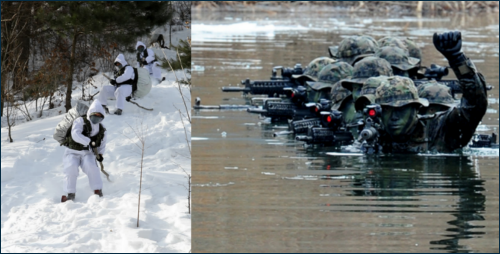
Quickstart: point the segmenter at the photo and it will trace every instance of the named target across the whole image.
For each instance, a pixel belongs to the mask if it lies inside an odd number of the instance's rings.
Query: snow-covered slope
[[[126,101],[123,116],[107,115],[103,121],[108,133],[108,142],[104,156],[104,168],[111,176],[112,182],[107,182],[103,174],[103,198],[94,195],[89,186],[87,176],[81,171],[77,183],[76,200],[60,204],[63,187],[64,176],[62,168],[62,158],[64,150],[52,137],[55,127],[65,114],[57,115],[58,108],[48,112],[41,118],[14,126],[12,132],[14,143],[8,143],[7,128],[1,128],[1,252],[188,252],[191,248],[191,217],[188,213],[188,181],[187,174],[191,174],[191,160],[185,133],[186,128],[189,143],[191,126],[185,118],[183,126],[178,108],[185,114],[184,105],[173,73],[164,71],[167,80],[154,85],[150,93],[136,102],[154,111],[146,111]],[[147,128],[143,172],[139,227],[137,228],[137,216],[141,158],[140,151],[137,147],[138,140],[133,129],[139,129],[142,123],[143,128]],[[99,87],[109,82],[100,74],[94,78]],[[189,89],[184,87],[183,92],[189,108]],[[113,113],[116,101],[110,100],[108,106]],[[78,88],[73,94],[73,100],[82,95]],[[178,78],[185,77],[181,72],[176,72]]]

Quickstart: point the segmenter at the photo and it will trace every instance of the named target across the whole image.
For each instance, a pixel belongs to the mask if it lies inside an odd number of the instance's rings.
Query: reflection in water
[[[447,222],[451,227],[446,229],[448,233],[444,235],[447,239],[429,241],[433,245],[438,245],[438,247],[431,247],[432,250],[446,250],[450,252],[475,252],[466,245],[459,244],[459,240],[477,237],[486,233],[480,230],[486,226],[481,225],[473,225],[472,221],[485,221],[481,213],[485,212],[485,200],[483,183],[471,165],[470,158],[425,158],[421,161],[412,161],[406,164],[398,165],[399,169],[388,168],[392,161],[405,161],[405,159],[394,156],[389,158],[364,158],[358,161],[360,168],[371,168],[358,173],[339,175],[334,174],[322,175],[318,178],[332,180],[334,183],[321,186],[328,188],[338,188],[348,181],[348,187],[344,188],[345,196],[364,197],[352,199],[361,202],[360,204],[344,204],[334,203],[322,204],[322,206],[328,207],[327,211],[338,212],[354,212],[399,213],[448,213],[453,215],[456,219]],[[324,169],[343,168],[343,159],[332,157],[327,160]],[[457,200],[456,204],[448,203],[426,204],[434,196],[444,196],[448,200]],[[381,227],[398,226],[393,224],[382,224]]]
[[[264,122],[256,116],[240,110],[193,111],[192,135],[193,139],[193,183],[192,252],[467,252],[498,252],[498,157],[387,156],[378,158],[349,155],[327,155],[340,150],[333,148],[306,149],[290,135],[274,137],[274,133],[285,130],[287,124]],[[484,134],[498,128],[498,19],[498,15],[427,18],[403,17],[399,18],[350,16],[345,14],[317,13],[312,14],[296,13],[292,21],[287,13],[270,17],[265,13],[233,13],[215,12],[203,13],[194,11],[193,27],[193,65],[201,67],[193,73],[193,97],[201,97],[203,104],[249,104],[249,99],[237,94],[222,93],[220,87],[236,83],[245,78],[258,79],[269,77],[272,67],[278,65],[293,66],[296,62],[305,66],[311,60],[327,53],[327,47],[336,44],[344,37],[352,34],[365,33],[380,38],[389,35],[411,37],[422,47],[424,65],[443,64],[444,60],[432,46],[432,33],[455,29],[461,30],[466,39],[463,49],[494,87],[489,93],[488,110],[480,127]],[[196,31],[201,25],[217,29],[215,33]],[[246,23],[248,30],[243,29],[232,35],[237,26],[232,23]]]

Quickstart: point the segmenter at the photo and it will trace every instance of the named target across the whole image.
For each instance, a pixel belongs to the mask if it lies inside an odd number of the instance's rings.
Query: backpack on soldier
[[[145,68],[134,68],[134,72],[135,76],[133,81],[132,84],[132,96],[136,98],[141,98],[147,95],[150,91],[152,87],[152,85],[150,76],[149,71]]]
[[[76,105],[69,110],[64,117],[58,124],[55,129],[55,131],[53,135],[54,139],[60,143],[62,146],[65,141],[66,141],[66,137],[69,130],[71,130],[72,125],[75,119],[86,116],[89,106],[79,101],[78,101]]]

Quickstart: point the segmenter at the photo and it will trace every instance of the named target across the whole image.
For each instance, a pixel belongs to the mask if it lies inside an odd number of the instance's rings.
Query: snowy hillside
[[[43,117],[27,122],[20,121],[12,130],[13,143],[8,142],[6,127],[1,129],[1,251],[6,252],[188,252],[191,248],[191,217],[188,213],[188,181],[187,174],[191,174],[191,162],[189,148],[191,126],[185,117],[182,123],[179,111],[186,113],[174,74],[163,70],[166,80],[159,84],[154,84],[150,94],[135,101],[142,106],[155,109],[148,112],[126,101],[122,116],[107,115],[102,123],[107,129],[107,144],[103,162],[104,168],[111,176],[111,183],[102,175],[104,185],[102,198],[97,197],[90,188],[87,177],[83,172],[79,174],[75,201],[60,203],[64,179],[62,160],[64,149],[52,137],[54,129],[64,114],[63,106],[45,112]],[[134,130],[140,128],[141,123],[147,129],[144,159],[140,211],[140,227],[136,227],[137,217],[141,156]],[[101,86],[109,83],[101,73],[94,77],[96,88],[87,87],[93,95]],[[72,106],[81,96],[81,86],[75,84]],[[183,91],[188,108],[190,104],[189,88],[184,86]],[[112,113],[115,109],[115,100],[108,100],[108,106]],[[183,40],[191,31],[187,30],[177,34]],[[184,74],[179,71],[176,77],[184,79]],[[134,56],[126,54],[127,60],[132,60]]]

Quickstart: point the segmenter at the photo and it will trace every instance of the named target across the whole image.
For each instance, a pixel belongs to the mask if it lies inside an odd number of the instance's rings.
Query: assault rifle
[[[230,110],[243,110],[248,108],[252,106],[246,105],[229,105],[225,104],[221,105],[202,105],[201,103],[201,99],[198,97],[196,97],[194,106],[192,107],[197,110],[204,109],[211,109]]]
[[[364,154],[374,154],[378,153],[382,150],[381,146],[378,142],[380,135],[381,130],[383,129],[381,120],[382,110],[381,106],[377,104],[373,104],[365,107],[363,111],[365,118],[363,124],[363,128],[359,134],[358,140],[361,144],[361,149]]]
[[[306,97],[306,91],[304,87],[300,86],[292,92],[292,100],[288,102],[272,101],[266,101],[262,108],[248,108],[247,111],[251,113],[256,113],[260,114],[265,117],[271,117],[273,121],[284,119],[291,119],[300,120],[310,118],[317,118],[321,112],[326,110],[330,110],[331,105],[330,101],[325,99],[321,99],[319,103],[305,103]],[[305,130],[298,130],[299,134]]]
[[[331,100],[321,99],[319,103],[305,103],[305,107],[309,108],[311,112],[316,113],[317,117],[307,119],[299,120],[294,120],[290,122],[289,127],[293,132],[293,133],[298,134],[307,133],[309,127],[320,127],[322,124],[321,114],[326,113],[330,110],[331,106]]]
[[[267,95],[270,97],[276,97],[282,95],[286,95],[289,93],[287,90],[283,90],[283,88],[288,87],[295,87],[299,85],[299,83],[297,80],[293,79],[292,75],[298,75],[303,74],[304,70],[300,64],[296,64],[293,68],[289,68],[281,66],[275,66],[272,71],[272,75],[269,80],[254,80],[246,79],[241,81],[241,85],[244,85],[244,87],[222,87],[222,92],[242,92],[245,94],[263,95]],[[281,75],[278,75],[278,71],[281,71]]]
[[[426,67],[422,67],[422,70],[426,70],[422,74],[421,70],[417,75],[417,79],[413,80],[414,83],[417,87],[422,84],[426,83],[430,80],[434,80],[438,82],[449,87],[453,98],[455,98],[455,94],[462,93],[462,89],[458,80],[442,80],[442,76],[446,76],[449,74],[448,69],[450,67],[443,67],[435,64],[431,64],[430,68]],[[487,85],[486,87],[487,91],[492,89],[492,85]]]
[[[297,135],[296,140],[305,142],[309,145],[310,144],[335,145],[344,145],[351,144],[354,139],[352,133],[348,131],[344,122],[343,117],[341,112],[336,110],[331,111],[333,112],[322,112],[322,114],[327,121],[326,126],[328,127],[309,127],[307,130],[307,135]]]

